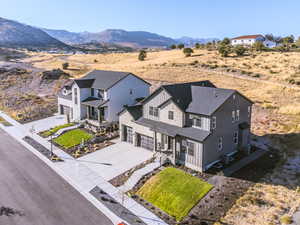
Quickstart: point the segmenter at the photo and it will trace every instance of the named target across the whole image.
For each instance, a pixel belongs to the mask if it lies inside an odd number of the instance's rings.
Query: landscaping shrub
[[[280,218],[280,222],[283,224],[289,224],[293,223],[293,221],[291,217],[292,216],[286,215],[285,215]]]

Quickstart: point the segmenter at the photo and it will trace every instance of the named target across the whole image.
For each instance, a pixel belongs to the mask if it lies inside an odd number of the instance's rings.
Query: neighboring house
[[[71,121],[80,121],[86,119],[93,125],[97,126],[106,122],[113,122],[118,121],[118,117],[117,113],[121,111],[125,105],[132,105],[136,104],[139,98],[143,98],[149,95],[149,90],[150,84],[133,74],[128,72],[120,72],[110,71],[94,70],[82,78],[74,80],[71,85],[65,86],[58,94],[58,109],[59,113],[68,115]]]
[[[210,81],[201,81],[199,82],[185,83],[169,85],[163,85],[146,98],[139,104],[127,107],[119,113],[120,133],[121,140],[142,147],[151,151],[165,153],[173,163],[179,163],[198,171],[204,171],[221,160],[227,161],[235,153],[239,150],[249,152],[250,148],[250,137],[251,109],[253,102],[235,90],[216,88]]]
[[[244,35],[246,36],[242,36],[236,37],[231,39],[231,44],[234,45],[252,45],[256,42],[261,42],[267,47],[271,48],[276,47],[276,43],[272,41],[268,40],[262,35]]]

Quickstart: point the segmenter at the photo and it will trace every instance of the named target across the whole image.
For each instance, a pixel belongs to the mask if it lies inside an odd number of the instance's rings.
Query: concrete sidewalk
[[[53,163],[40,153],[21,139],[25,136],[30,136],[42,145],[49,149],[50,149],[50,143],[46,140],[35,134],[30,134],[30,126],[25,126],[19,123],[4,113],[0,111],[0,115],[14,126],[5,127],[0,124],[1,128],[7,132],[37,156],[68,182],[92,203],[102,212],[111,219],[113,223],[117,224],[123,221],[91,195],[89,191],[96,186],[98,186],[110,195],[115,198],[115,200],[127,208],[134,214],[140,217],[141,220],[148,224],[153,224],[153,221],[157,221],[156,224],[163,225],[168,225],[167,224],[151,212],[127,196],[122,192],[86,166],[55,146],[53,146],[53,152],[59,157],[64,159],[64,162]]]

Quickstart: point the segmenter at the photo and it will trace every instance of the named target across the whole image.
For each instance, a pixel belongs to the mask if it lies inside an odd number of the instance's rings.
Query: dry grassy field
[[[279,85],[287,82],[291,79],[297,79],[300,74],[300,53],[286,53],[270,52],[258,53],[250,56],[221,58],[216,51],[196,50],[192,57],[185,58],[181,50],[149,52],[145,61],[137,61],[138,53],[130,53],[87,55],[55,55],[35,54],[23,61],[30,63],[35,67],[49,70],[61,67],[63,62],[69,62],[70,68],[66,71],[75,77],[79,77],[93,69],[114,70],[131,72],[147,80],[165,81],[169,83],[194,81],[208,79],[219,87],[236,89],[251,99],[255,102],[255,109],[253,113],[252,133],[270,138],[278,149],[284,153],[284,159],[271,174],[266,175],[265,179],[253,187],[240,199],[236,203],[222,220],[225,223],[238,225],[251,224],[268,225],[277,224],[282,215],[291,214],[300,203],[299,191],[295,190],[300,184],[300,171],[285,168],[300,157],[300,89],[294,89]],[[241,70],[260,74],[260,78],[255,81],[231,77],[218,72],[219,68]],[[253,196],[260,198],[265,204],[253,200]],[[274,84],[263,83],[262,79],[275,82]],[[203,68],[202,64],[214,66]]]

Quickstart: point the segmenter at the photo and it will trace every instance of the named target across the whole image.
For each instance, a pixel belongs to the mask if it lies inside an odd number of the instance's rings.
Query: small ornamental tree
[[[69,63],[67,62],[62,64],[62,68],[65,70],[67,70],[69,66]]]
[[[228,56],[231,52],[231,45],[221,44],[220,44],[218,48],[218,52],[220,53],[222,57],[228,57]]]
[[[200,44],[199,43],[195,43],[195,48],[198,49],[200,48]]]
[[[246,53],[246,48],[244,46],[240,45],[236,45],[233,49],[233,51],[237,54],[235,55],[240,56],[244,55],[245,51]]]
[[[186,57],[190,57],[193,52],[194,51],[190,48],[185,48],[183,49],[183,53],[184,53]]]
[[[138,59],[141,61],[144,61],[147,56],[147,54],[145,50],[141,50],[139,53]]]
[[[174,44],[173,44],[169,47],[172,49],[176,49],[176,45]]]
[[[252,48],[256,51],[262,51],[264,48],[265,47],[263,43],[259,41],[255,42],[252,46]]]
[[[228,45],[230,44],[230,39],[225,37],[221,42],[221,44]]]
[[[178,43],[177,48],[182,49],[184,48],[184,44],[179,44]]]

